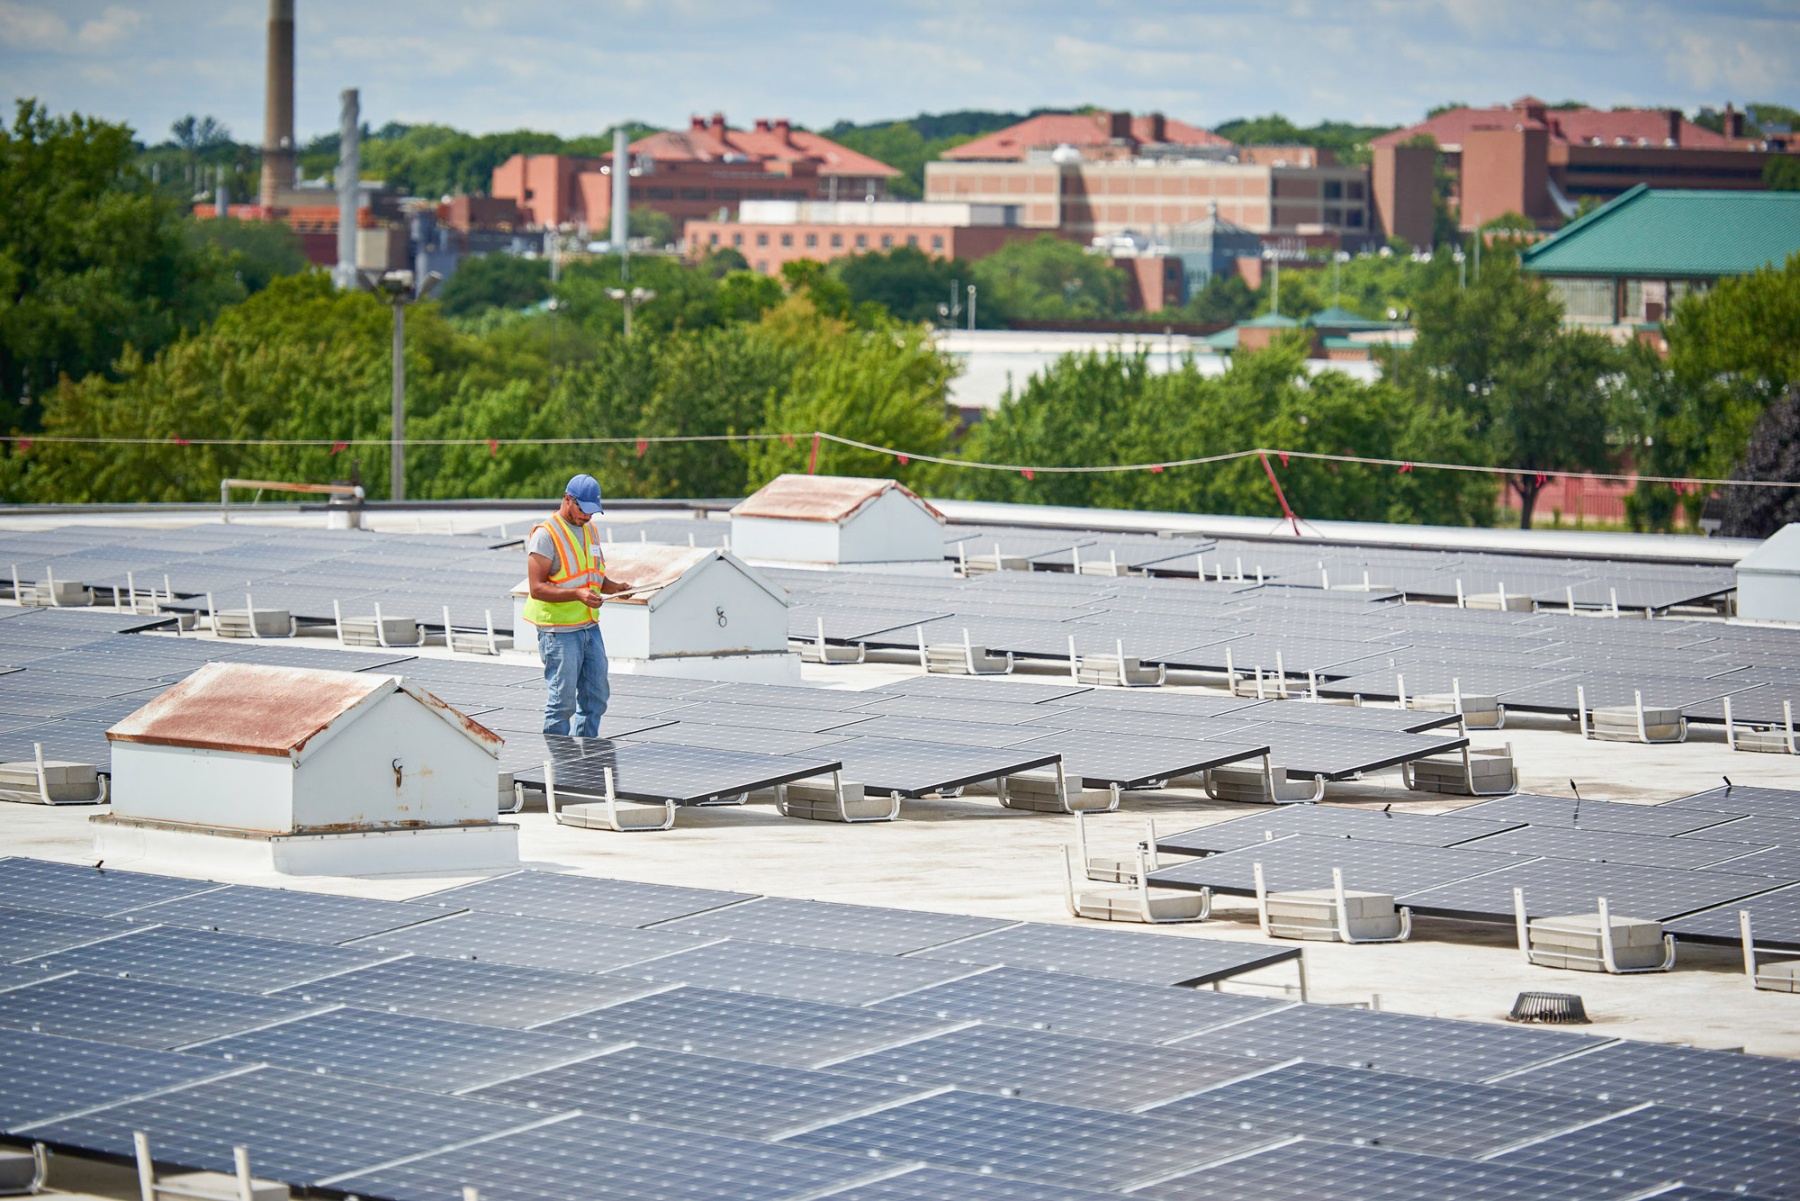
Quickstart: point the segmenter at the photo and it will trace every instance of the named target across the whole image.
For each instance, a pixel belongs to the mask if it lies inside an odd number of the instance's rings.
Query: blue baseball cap
[[[599,483],[589,474],[577,474],[570,479],[565,489],[565,494],[576,501],[584,513],[591,515],[603,512],[602,495]]]

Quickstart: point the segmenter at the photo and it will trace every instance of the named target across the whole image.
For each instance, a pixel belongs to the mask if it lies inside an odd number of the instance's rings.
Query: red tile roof
[[[763,162],[816,162],[819,174],[866,177],[893,177],[902,174],[899,170],[814,133],[793,127],[787,120],[758,119],[750,130],[728,128],[721,113],[709,119],[694,117],[688,130],[664,130],[633,142],[630,150],[635,154],[648,154],[658,161],[722,162],[735,155],[732,161]]]
[[[1552,141],[1582,144],[1598,139],[1605,145],[1645,143],[1662,147],[1670,130],[1667,110],[1645,109],[1604,111],[1588,109],[1572,110],[1551,110],[1541,101],[1527,95],[1505,107],[1452,109],[1438,114],[1424,122],[1372,139],[1373,146],[1393,146],[1425,133],[1434,137],[1442,149],[1459,149],[1470,130],[1481,128],[1547,128]],[[1733,143],[1728,138],[1681,118],[1679,128],[1679,145],[1685,149],[1730,149]]]
[[[1105,146],[1113,142],[1114,114],[1105,112],[1089,114],[1042,114],[948,150],[942,157],[951,160],[1021,160],[1030,149],[1052,149],[1063,144],[1079,147]],[[1188,146],[1224,147],[1232,144],[1226,139],[1205,129],[1154,115],[1140,115],[1128,118],[1131,139],[1139,144],[1155,143]],[[1154,136],[1158,120],[1162,125],[1161,137]]]
[[[731,516],[841,522],[889,491],[896,491],[915,501],[940,521],[944,521],[943,514],[903,485],[891,479],[790,474],[779,476],[732,509]]]

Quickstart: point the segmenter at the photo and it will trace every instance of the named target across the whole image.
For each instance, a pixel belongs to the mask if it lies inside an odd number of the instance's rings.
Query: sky
[[[476,132],[531,128],[572,135],[598,132],[622,120],[681,126],[694,114],[723,111],[734,124],[776,116],[814,127],[972,108],[1012,111],[1087,104],[1165,114],[1206,127],[1240,116],[1280,112],[1304,125],[1326,118],[1373,124],[1409,125],[1441,102],[1502,103],[1525,94],[1611,106],[1683,107],[1763,100],[1800,108],[1800,0],[1038,0],[584,0],[483,0],[297,0],[297,128],[301,139],[335,128],[341,88],[359,87],[366,122],[441,123]],[[130,124],[148,142],[163,140],[172,121],[185,114],[216,116],[242,141],[261,142],[266,0],[0,0],[0,76],[11,95]]]

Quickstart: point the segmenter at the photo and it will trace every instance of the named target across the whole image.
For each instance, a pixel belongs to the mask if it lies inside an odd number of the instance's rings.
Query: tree
[[[1561,308],[1545,287],[1520,271],[1516,256],[1499,249],[1486,259],[1481,276],[1465,288],[1446,270],[1420,298],[1415,320],[1418,335],[1411,351],[1397,359],[1396,381],[1420,398],[1464,415],[1485,462],[1532,472],[1508,477],[1521,502],[1521,528],[1529,528],[1538,494],[1553,473],[1604,469],[1611,461],[1610,437],[1620,410],[1620,396],[1609,384],[1625,366],[1611,343],[1598,335],[1563,330]]]
[[[31,100],[21,100],[11,129],[0,129],[0,399],[7,428],[33,428],[37,423],[37,407],[20,408],[46,395],[63,376],[76,379],[109,369],[129,347],[150,355],[242,295],[224,256],[186,240],[179,211],[132,168],[135,151],[128,128],[80,116],[53,117]]]
[[[1794,387],[1765,410],[1752,433],[1741,464],[1731,477],[1738,480],[1800,481],[1800,387]],[[1800,488],[1726,487],[1720,534],[1729,537],[1767,538],[1789,523],[1800,522]]]
[[[1183,319],[1205,323],[1235,324],[1253,316],[1257,310],[1259,293],[1250,289],[1240,275],[1214,273],[1204,288],[1190,296],[1182,309]]]
[[[1015,319],[1089,319],[1117,316],[1125,311],[1126,279],[1124,271],[1069,241],[1045,233],[1031,240],[1013,242],[973,265],[972,274],[978,289],[977,323],[996,327]]]
[[[930,257],[916,247],[900,246],[886,252],[875,251],[841,258],[831,263],[831,274],[846,287],[853,303],[878,303],[898,321],[937,323],[940,305],[949,303],[952,287],[972,280],[971,266],[964,261]]]
[[[184,234],[189,245],[204,255],[210,250],[222,258],[221,266],[241,286],[243,296],[252,295],[264,289],[277,277],[296,274],[311,269],[298,238],[286,224],[272,221],[242,221],[232,218],[184,221]]]
[[[672,245],[677,241],[678,233],[674,220],[668,214],[647,206],[641,205],[630,210],[628,217],[628,237],[646,239],[652,246],[663,247]]]
[[[1771,155],[1765,164],[1763,179],[1766,186],[1772,191],[1800,191],[1800,159],[1790,155]]]
[[[444,315],[461,319],[476,316],[490,309],[521,309],[547,299],[551,292],[549,264],[545,259],[530,259],[499,253],[464,258],[438,292]]]

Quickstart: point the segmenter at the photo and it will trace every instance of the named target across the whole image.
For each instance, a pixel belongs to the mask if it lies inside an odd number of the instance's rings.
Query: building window
[[[816,247],[818,243],[818,237],[816,233],[807,233],[805,236],[805,243],[806,247],[811,248]]]
[[[732,245],[740,248],[743,244],[743,234],[740,232],[734,232],[732,236]]]
[[[1362,201],[1365,197],[1364,183],[1360,181],[1348,181],[1345,186],[1345,199]]]
[[[780,197],[785,200],[805,200],[809,198],[808,193],[803,190],[783,190]]]
[[[837,233],[830,234],[830,246],[834,248],[841,248],[843,245],[843,238],[841,234]]]
[[[740,190],[733,188],[719,188],[713,190],[713,199],[720,201],[735,201],[740,199]]]
[[[1334,206],[1324,209],[1323,216],[1323,223],[1330,226],[1342,226],[1344,213],[1342,209]]]
[[[756,236],[756,246],[768,246],[768,234],[765,232],[759,232]]]
[[[1616,320],[1615,307],[1616,289],[1612,279],[1588,278],[1564,278],[1552,277],[1549,282],[1552,290],[1563,305],[1566,319],[1575,322],[1613,324]]]
[[[944,249],[944,240],[942,235],[932,235],[932,246],[933,250],[940,251]]]
[[[645,196],[651,200],[674,200],[674,189],[670,187],[649,187],[645,189]]]
[[[756,264],[756,270],[760,273],[769,274],[769,265],[767,260],[758,260]]]
[[[881,246],[884,250],[893,248],[893,236],[885,234],[881,236]]]
[[[717,246],[720,240],[719,233],[715,231],[710,234],[709,244],[713,246]]]
[[[791,247],[793,244],[793,237],[791,233],[785,232],[780,235],[780,244],[784,247]]]
[[[1365,212],[1360,209],[1348,210],[1346,217],[1346,223],[1349,228],[1363,229],[1365,222]]]
[[[703,201],[707,199],[707,192],[705,188],[685,187],[678,190],[681,200],[696,201]]]
[[[1323,197],[1327,200],[1337,200],[1343,198],[1343,181],[1337,180],[1325,180],[1323,184]]]
[[[919,244],[917,235],[908,235],[906,241],[908,246],[916,248]]]
[[[855,246],[859,249],[866,248],[868,244],[867,239],[867,235],[858,233],[855,237]]]
[[[747,190],[745,194],[746,198],[754,200],[767,199],[775,199],[775,191],[772,189],[762,188],[764,189],[752,188]]]

